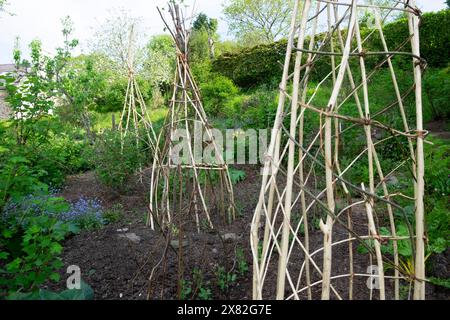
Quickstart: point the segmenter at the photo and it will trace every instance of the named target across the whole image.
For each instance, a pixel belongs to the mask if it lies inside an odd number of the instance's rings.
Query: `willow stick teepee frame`
[[[156,134],[153,127],[145,100],[136,79],[135,58],[134,24],[132,25],[130,29],[128,43],[128,49],[126,55],[127,59],[126,64],[128,77],[128,81],[124,104],[118,128],[121,135],[121,145],[122,151],[129,135],[135,138],[136,148],[142,148],[156,155],[157,154],[156,141],[157,141]],[[141,164],[141,173],[143,166],[146,164]]]
[[[150,196],[150,211],[147,223],[153,227],[156,219],[159,225],[164,228],[172,224],[179,224],[194,220],[196,229],[199,233],[202,227],[215,228],[213,220],[228,221],[235,219],[234,193],[227,165],[223,158],[223,152],[215,138],[212,126],[209,123],[202,104],[200,92],[188,63],[190,31],[185,27],[186,20],[180,7],[171,1],[168,6],[173,28],[167,23],[162,11],[158,8],[161,17],[174,40],[176,51],[176,69],[173,85],[173,92],[170,104],[170,109],[157,143],[160,148],[159,156],[155,159]],[[174,149],[176,143],[175,136],[182,131],[186,150],[185,159],[181,163],[174,161],[176,155]],[[198,160],[198,142],[202,153],[206,144],[208,149],[213,151],[214,159],[209,163],[203,158]],[[212,180],[212,175],[216,175],[216,181]]]
[[[420,56],[419,29],[420,13],[413,0],[391,0],[389,5],[377,6],[363,0],[295,0],[280,90],[278,109],[264,168],[261,191],[251,228],[251,244],[253,255],[253,299],[355,299],[354,282],[367,279],[370,300],[376,295],[381,300],[389,298],[400,299],[400,281],[405,281],[414,287],[413,299],[425,299],[424,199],[424,140],[427,133],[423,128],[421,88],[421,77],[426,64]],[[389,70],[396,100],[376,114],[371,113],[371,98],[370,81],[382,67]],[[383,21],[395,11],[407,14],[410,36],[397,49],[388,48],[382,26]],[[408,147],[407,158],[388,173],[378,151],[379,147],[396,139],[404,139]],[[393,60],[399,56],[411,57],[414,71],[414,85],[403,94],[400,89]],[[364,148],[344,169],[342,159],[346,151],[341,138],[350,130],[359,128],[364,141]],[[409,232],[409,236],[397,236],[396,212],[406,216],[403,207],[396,203],[395,197],[409,198],[415,207],[415,230],[405,217]],[[414,185],[414,197],[409,197],[388,186],[388,179],[401,172],[400,168],[411,172],[410,183]],[[399,241],[410,241],[414,253],[413,262],[414,270],[408,273],[402,265],[398,247]],[[348,181],[346,173],[365,157],[367,161],[367,186],[361,181]],[[375,27],[363,38],[358,14],[367,7],[375,11]],[[330,72],[319,84],[313,84],[311,77],[317,62],[329,58]],[[357,246],[367,247],[371,266],[378,271],[374,274],[356,265]],[[327,106],[314,106],[315,98],[324,83],[331,83],[332,88]],[[333,252],[348,244],[348,266],[335,266]],[[408,121],[405,99],[414,91],[416,124],[412,126]],[[320,223],[321,241],[312,241],[312,228],[314,211],[324,212]],[[311,137],[306,135],[305,121],[308,114],[320,117],[320,125]],[[377,119],[389,112],[399,112],[404,125],[397,127]],[[379,52],[369,52],[363,48],[366,41],[377,34],[382,46]],[[351,117],[344,108],[349,101],[355,104],[359,117]],[[383,254],[382,245],[392,243],[393,255]],[[313,181],[316,174],[323,175],[325,182],[323,188]],[[355,225],[357,213],[365,226],[365,234]],[[368,57],[377,57],[380,61],[369,71]],[[334,283],[347,279],[348,290],[339,289]],[[378,141],[374,137],[374,130],[382,131],[388,136]],[[386,219],[385,225],[391,234],[382,236],[382,213]],[[318,35],[319,24],[325,20],[327,25],[326,31]],[[384,274],[386,264],[394,268],[392,275]],[[270,292],[269,281],[276,281],[276,292]],[[404,50],[411,43],[412,52]],[[292,58],[295,62],[292,74]]]

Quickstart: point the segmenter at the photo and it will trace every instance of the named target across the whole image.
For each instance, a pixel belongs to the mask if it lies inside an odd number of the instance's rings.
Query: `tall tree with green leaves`
[[[450,10],[450,0],[446,0],[447,8],[449,8]]]
[[[79,125],[86,130],[86,138],[90,141],[94,141],[94,136],[92,130],[92,120],[91,112],[95,107],[104,92],[106,85],[105,73],[100,72],[96,63],[96,58],[93,54],[88,56],[81,56],[71,59],[67,67],[68,71],[67,75],[61,84],[64,88],[65,96],[69,103],[69,117],[65,120],[70,120],[74,123]]]
[[[39,40],[35,40],[30,43],[31,57],[31,64],[25,78],[18,72],[6,78],[6,87],[8,94],[7,100],[11,111],[11,116],[10,120],[13,126],[16,138],[17,145],[22,146],[26,145],[33,138],[46,139],[45,131],[40,127],[38,122],[52,114],[54,107],[54,93],[49,62],[49,59],[42,54],[42,45]],[[16,47],[13,52],[17,70],[21,69],[20,60],[21,54],[18,43],[16,41]]]
[[[164,35],[156,35],[152,37],[146,47],[146,58],[144,62],[143,71],[145,78],[149,80],[154,87],[158,87],[162,85],[170,84],[173,79],[173,75],[175,68],[176,59],[174,42],[171,36],[163,34]]]
[[[229,0],[224,7],[224,14],[229,24],[230,30],[237,38],[249,46],[264,43],[270,43],[287,36],[289,31],[289,26],[292,9],[294,4],[294,0]]]
[[[163,92],[167,90],[171,86],[173,79],[173,75],[175,71],[176,59],[176,52],[174,43],[172,37],[166,34],[156,35],[152,37],[146,47],[146,56],[143,64],[143,68],[141,73],[146,82],[150,84],[151,87],[152,107],[157,108],[164,104]]]
[[[217,39],[218,21],[219,20],[210,18],[204,13],[200,13],[194,23],[193,28],[195,33],[207,33],[209,52],[210,58],[213,59],[215,58],[215,44]]]

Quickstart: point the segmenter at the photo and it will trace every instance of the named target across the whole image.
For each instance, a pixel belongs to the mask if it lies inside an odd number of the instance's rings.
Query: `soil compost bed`
[[[128,185],[126,194],[118,194],[107,189],[97,180],[94,173],[90,172],[68,178],[65,186],[59,195],[70,201],[75,201],[80,198],[99,198],[106,209],[121,203],[124,209],[124,215],[120,221],[93,232],[85,231],[66,240],[62,257],[65,267],[60,270],[63,279],[67,279],[67,266],[76,265],[81,268],[82,279],[92,287],[97,300],[116,300],[175,299],[179,297],[178,287],[179,273],[177,251],[171,245],[175,239],[167,239],[159,232],[145,226],[145,218],[148,206],[145,185],[134,181]],[[240,215],[234,222],[218,232],[187,233],[182,244],[177,244],[183,248],[184,268],[181,278],[188,280],[191,284],[196,282],[192,270],[200,270],[202,287],[211,289],[210,298],[228,300],[247,300],[252,298],[252,257],[250,247],[250,225],[260,192],[260,167],[250,166],[243,166],[238,169],[246,171],[246,179],[235,186],[235,196]],[[348,272],[348,245],[336,246],[333,255],[333,272],[340,274]],[[444,254],[434,257],[432,274],[439,273],[438,277],[449,277],[449,251]],[[228,289],[220,290],[216,270],[220,266],[238,275],[236,280],[232,281]],[[354,299],[369,299],[369,293],[366,283],[367,279],[354,279]],[[427,285],[427,299],[448,299],[450,291],[431,285]],[[248,267],[248,272],[239,275],[235,254],[239,247],[243,250]],[[355,255],[355,272],[365,273],[369,262],[368,256]],[[276,289],[276,273],[267,275],[265,291],[269,297],[273,297]],[[334,286],[345,300],[348,296],[348,278],[333,281]],[[356,227],[365,225],[364,211],[355,210],[353,219]],[[323,236],[320,231],[314,230],[311,234],[312,243],[320,245]],[[346,231],[338,226],[336,230],[336,238],[345,239],[348,235]],[[48,285],[51,290],[65,290],[65,280],[60,283]],[[192,284],[192,291],[187,294],[188,299],[198,295],[199,288]],[[303,261],[303,255],[300,251],[293,253],[292,261]],[[313,298],[320,299],[320,285],[312,289]],[[392,282],[387,282],[387,291],[392,293]],[[321,257],[316,257],[316,261],[321,265]],[[377,291],[373,293],[374,299],[378,297]],[[318,277],[316,272],[313,277]]]

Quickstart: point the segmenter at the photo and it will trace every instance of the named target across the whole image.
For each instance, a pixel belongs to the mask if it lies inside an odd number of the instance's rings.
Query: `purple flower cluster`
[[[78,220],[87,218],[98,222],[102,224],[104,223],[102,215],[103,215],[103,207],[100,200],[96,199],[87,199],[83,197],[76,202],[72,204],[69,211],[61,214],[61,219],[65,221],[70,221],[75,222]]]
[[[88,199],[83,197],[74,203],[70,204],[59,198],[49,195],[29,195],[20,199],[20,201],[10,201],[5,208],[5,213],[2,217],[5,221],[11,219],[25,221],[27,217],[46,215],[53,217],[63,222],[73,223],[82,228],[95,228],[106,224],[103,215],[103,207],[101,201],[97,199]]]
[[[35,195],[31,194],[24,197],[17,201],[9,201],[5,206],[3,218],[6,219],[13,217],[24,216],[37,216],[45,214],[54,216],[57,213],[49,211],[48,205],[51,196],[47,195]]]

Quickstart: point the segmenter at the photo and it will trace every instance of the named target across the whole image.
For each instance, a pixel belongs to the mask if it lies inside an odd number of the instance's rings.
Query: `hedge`
[[[263,83],[270,83],[274,81],[279,81],[282,73],[282,66],[284,59],[288,40],[282,40],[271,44],[247,48],[237,53],[226,53],[218,57],[213,63],[213,70],[231,79],[241,87],[246,88]],[[421,47],[422,55],[428,62],[428,66],[438,68],[447,66],[450,60],[450,14],[450,10],[443,10],[435,13],[427,13],[422,16],[421,27]],[[407,19],[403,18],[385,26],[384,31],[388,47],[392,50],[396,48],[408,38],[409,33]],[[365,43],[365,49],[372,51],[382,51],[381,42],[376,32],[369,42]],[[325,76],[322,72],[329,69],[329,59],[322,58],[315,67],[317,77]],[[407,68],[411,67],[411,57],[402,56],[394,59],[402,67]],[[384,57],[370,57],[367,62],[372,67]],[[401,51],[409,51],[411,45],[407,45]],[[364,33],[371,30],[363,30]]]

